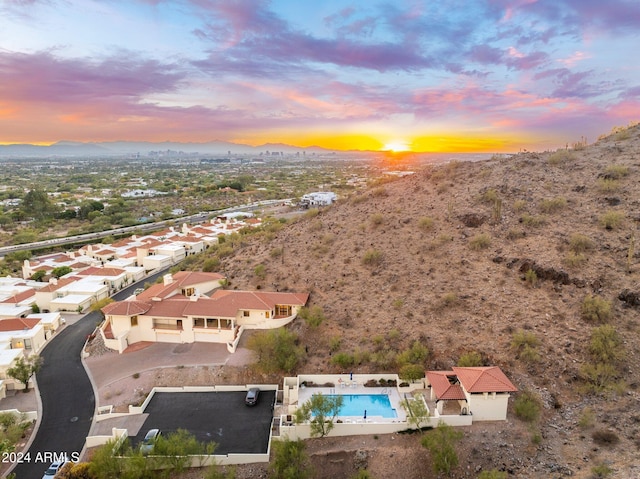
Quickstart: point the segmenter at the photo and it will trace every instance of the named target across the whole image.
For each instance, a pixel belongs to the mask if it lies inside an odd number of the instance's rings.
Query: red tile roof
[[[515,392],[518,390],[509,380],[499,367],[494,366],[488,367],[452,367],[453,371],[457,376],[465,390],[470,393],[499,392]]]
[[[16,304],[25,300],[31,297],[35,296],[35,290],[33,289],[29,289],[16,294],[4,300],[3,303],[14,303]]]
[[[124,301],[111,303],[102,308],[102,312],[106,315],[131,316],[136,315],[141,315],[150,310],[151,304],[141,301],[133,300],[135,301]]]
[[[125,273],[125,270],[118,268],[110,268],[90,267],[83,271],[76,274],[83,276],[119,276]]]
[[[67,278],[61,278],[57,280],[57,284],[51,283],[51,282],[46,286],[38,290],[38,292],[53,292],[67,285],[77,281],[79,279],[76,277],[71,277]]]
[[[465,400],[466,397],[459,383],[455,379],[456,374],[452,371],[428,371],[426,374],[427,378],[433,389],[437,400]]]
[[[35,327],[40,323],[41,319],[37,318],[9,318],[0,320],[0,332],[18,331],[29,330]]]

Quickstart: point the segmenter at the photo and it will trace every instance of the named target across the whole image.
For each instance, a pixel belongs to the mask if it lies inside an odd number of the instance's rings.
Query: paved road
[[[28,460],[18,465],[14,470],[17,479],[27,479],[40,478],[52,461],[52,454],[66,453],[70,458],[78,459],[91,426],[95,410],[95,400],[91,383],[81,362],[81,352],[87,335],[93,331],[100,320],[100,313],[90,313],[76,323],[65,328],[53,338],[41,353],[44,364],[36,376],[42,402],[42,419],[36,435],[26,456]]]
[[[101,321],[102,315],[97,312],[91,312],[74,324],[67,326],[53,337],[40,354],[43,359],[42,367],[36,376],[42,403],[42,412],[41,421],[35,437],[22,462],[13,469],[17,479],[39,479],[53,460],[53,456],[65,453],[72,459],[78,459],[92,424],[95,410],[95,400],[93,388],[81,361],[81,354],[86,338]],[[128,296],[140,284],[135,284],[114,295],[113,299],[120,300]],[[144,279],[150,283],[168,270],[164,270]]]

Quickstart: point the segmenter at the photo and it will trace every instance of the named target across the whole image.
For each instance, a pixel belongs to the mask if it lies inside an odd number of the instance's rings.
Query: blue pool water
[[[396,418],[397,414],[391,405],[389,396],[385,394],[356,394],[354,395],[339,395],[343,397],[343,404],[338,415],[342,417],[347,416],[364,416],[364,411],[366,410],[367,417],[374,416],[381,416],[385,418]],[[333,395],[328,396],[333,398]]]

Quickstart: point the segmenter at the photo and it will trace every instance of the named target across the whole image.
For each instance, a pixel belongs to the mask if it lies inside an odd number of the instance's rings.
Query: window
[[[187,296],[191,296],[195,294],[195,288],[186,288],[182,290],[183,295]]]
[[[207,328],[218,328],[218,320],[215,318],[207,318]]]
[[[138,324],[138,317],[139,316],[135,315],[131,317],[131,326],[137,326]]]
[[[205,322],[204,318],[194,318],[194,327],[198,327],[202,328],[205,327]]]
[[[268,318],[270,318],[270,311],[266,311],[265,313],[265,317]]]
[[[250,315],[250,311],[245,311],[247,310],[243,311],[243,316],[245,317],[249,317]]]
[[[24,339],[24,349],[28,350],[32,349],[32,346],[31,339]]]

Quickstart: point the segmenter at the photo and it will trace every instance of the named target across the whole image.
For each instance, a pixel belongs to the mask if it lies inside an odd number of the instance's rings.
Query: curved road
[[[23,459],[12,471],[16,474],[16,479],[40,479],[53,460],[52,455],[60,455],[65,452],[70,459],[78,459],[91,428],[95,411],[95,400],[93,387],[81,360],[81,354],[86,338],[102,320],[99,312],[91,312],[74,324],[65,326],[61,332],[55,334],[40,354],[43,359],[43,364],[36,377],[42,404],[40,423],[34,439]],[[130,295],[139,284],[132,284],[112,297],[116,300],[121,300]],[[143,279],[151,283],[168,270],[164,270]]]

